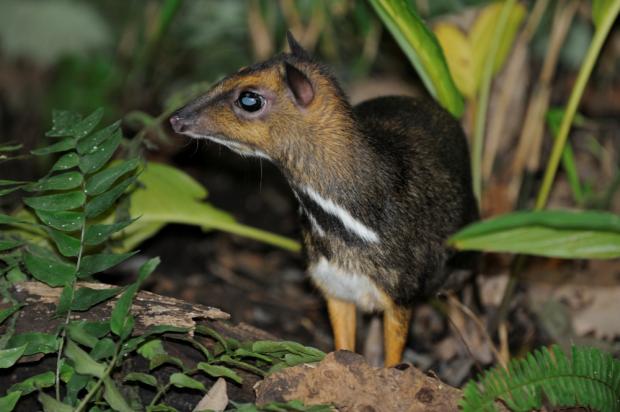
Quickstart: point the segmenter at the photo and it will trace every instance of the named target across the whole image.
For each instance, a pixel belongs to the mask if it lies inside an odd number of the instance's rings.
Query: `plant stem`
[[[541,210],[546,206],[557,170],[568,136],[569,131],[578,106],[595,63],[602,48],[604,42],[620,10],[620,0],[616,0],[610,5],[594,35],[583,64],[580,69],[578,76],[569,98],[568,104],[561,123],[560,128],[549,159],[541,187],[538,194],[535,205],[535,210]]]
[[[66,330],[70,321],[72,301],[69,303],[69,307],[60,334],[61,338],[57,355],[56,369],[55,386],[55,391],[56,399],[60,401],[60,383],[61,363],[63,350],[66,337]],[[71,284],[72,291],[75,290],[76,279],[80,268],[84,247],[84,240],[86,228],[86,217],[84,217],[84,221],[81,228],[80,239],[80,245],[77,257],[75,272],[75,276],[72,281]],[[81,189],[85,194],[85,184],[83,181],[81,185]],[[82,207],[82,213],[85,213],[84,207]],[[73,301],[73,292],[72,292],[71,299]]]
[[[482,183],[482,178],[481,169],[482,165],[483,145],[486,123],[486,118],[494,66],[495,66],[496,56],[499,49],[501,40],[504,35],[510,13],[517,0],[506,0],[501,10],[498,21],[493,34],[493,39],[486,57],[483,69],[476,107],[474,133],[472,145],[472,168],[473,190],[479,206],[481,201]]]
[[[168,383],[162,387],[158,389],[158,391],[152,400],[149,404],[149,408],[154,407],[156,403],[167,391],[170,387],[172,383]]]
[[[544,209],[547,203],[554,178],[565,147],[569,131],[579,103],[586,85],[603,44],[620,10],[620,0],[615,0],[613,4],[608,6],[608,10],[596,31],[588,50],[585,60],[580,69],[577,79],[570,95],[568,104],[561,123],[559,131],[556,137],[541,187],[538,193],[534,209],[539,210]],[[494,332],[498,325],[504,321],[507,316],[509,304],[517,284],[519,275],[525,263],[525,255],[517,255],[513,259],[509,281],[504,292],[496,320],[489,328]]]
[[[89,391],[86,395],[80,402],[74,411],[75,412],[82,412],[88,405],[93,396],[96,394],[106,378],[110,375],[115,366],[120,351],[121,343],[120,340],[116,346],[115,353],[109,365],[106,369],[103,374],[96,383]]]

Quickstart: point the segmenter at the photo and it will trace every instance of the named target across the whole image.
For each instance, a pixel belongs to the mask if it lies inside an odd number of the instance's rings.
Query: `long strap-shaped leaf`
[[[427,89],[440,103],[444,107],[456,117],[460,117],[464,109],[463,98],[456,87],[449,70],[442,50],[435,36],[427,27],[412,7],[410,1],[404,0],[369,0],[371,4],[383,22],[392,34],[404,52],[412,63]]]

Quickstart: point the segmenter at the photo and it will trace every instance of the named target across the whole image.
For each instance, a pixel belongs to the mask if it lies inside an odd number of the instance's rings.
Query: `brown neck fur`
[[[368,165],[373,164],[372,153],[364,146],[360,130],[354,118],[350,104],[339,96],[338,92],[332,92],[334,86],[326,79],[320,79],[322,93],[316,96],[316,100],[305,114],[305,119],[288,119],[272,125],[275,136],[285,136],[280,152],[275,159],[283,170],[292,185],[302,187],[308,186],[325,196],[335,200],[353,187],[352,182],[367,178]]]

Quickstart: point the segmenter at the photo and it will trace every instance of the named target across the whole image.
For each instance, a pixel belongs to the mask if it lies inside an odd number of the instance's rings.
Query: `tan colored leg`
[[[387,308],[384,313],[384,340],[385,362],[385,367],[390,367],[399,364],[402,359],[402,355],[408,335],[409,325],[412,313],[411,309],[394,305]]]
[[[342,349],[351,351],[355,351],[356,323],[356,309],[354,304],[343,300],[332,298],[327,298],[327,305],[332,328],[334,336],[335,347],[336,351]]]

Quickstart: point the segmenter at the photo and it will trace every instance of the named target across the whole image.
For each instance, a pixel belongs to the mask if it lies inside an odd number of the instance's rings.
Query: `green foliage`
[[[275,402],[259,406],[252,404],[238,404],[233,402],[234,408],[229,411],[242,412],[333,412],[334,408],[328,405],[318,405],[306,406],[300,401],[295,400],[287,402]]]
[[[564,116],[562,118],[544,175],[541,188],[536,199],[535,209],[541,209],[546,206],[554,179],[567,141],[570,129],[577,111],[578,105],[603,45],[620,11],[620,0],[599,0],[593,9],[594,17],[596,24],[596,31],[580,69],[567,104]]]
[[[496,367],[478,378],[479,382],[469,381],[464,390],[464,396],[460,403],[463,412],[498,411],[494,403],[500,400],[513,411],[517,412],[541,409],[545,405],[556,407],[565,407],[580,406],[603,412],[617,411],[620,404],[620,361],[599,349],[573,346],[571,359],[556,345],[549,350],[543,348],[527,355],[524,359],[511,361],[507,369]]]
[[[168,223],[176,223],[196,225],[206,230],[217,229],[259,240],[268,243],[290,250],[299,251],[299,244],[293,240],[238,223],[232,216],[202,201],[208,195],[205,188],[188,175],[179,170],[164,164],[148,162],[139,177],[140,187],[131,194],[130,215],[134,217],[141,217],[123,231],[123,250],[131,249],[144,240],[152,236]]]
[[[449,70],[442,50],[435,36],[427,27],[408,1],[402,0],[369,0],[379,16],[396,40],[416,69],[428,91],[449,111],[456,117],[460,117],[464,110],[463,98],[456,87]]]
[[[0,322],[10,322],[0,341],[0,369],[14,368],[19,360],[32,355],[48,355],[57,357],[56,369],[29,377],[9,388],[0,399],[0,410],[11,411],[22,396],[38,391],[38,399],[44,411],[76,411],[95,410],[103,404],[115,411],[154,410],[173,410],[160,400],[173,388],[207,391],[199,376],[223,377],[239,385],[243,379],[234,369],[242,369],[261,376],[285,366],[322,360],[323,352],[291,342],[256,342],[244,343],[224,338],[214,330],[201,326],[195,332],[218,343],[209,350],[185,329],[169,326],[154,327],[134,337],[134,321],[130,308],[140,286],[157,267],[159,258],[149,259],[139,270],[137,280],[124,288],[92,287],[77,284],[77,280],[91,277],[132,257],[136,252],[112,253],[106,241],[123,230],[136,234],[135,225],[146,218],[149,224],[162,225],[185,212],[184,223],[199,223],[206,229],[219,228],[250,235],[293,247],[293,242],[238,225],[230,216],[202,202],[207,191],[192,179],[172,168],[157,164],[141,167],[138,158],[110,162],[122,141],[119,122],[95,131],[104,114],[99,110],[84,118],[70,112],[54,112],[53,128],[47,134],[51,144],[31,152],[36,156],[60,155],[47,175],[35,182],[0,181],[2,187],[24,190],[29,194],[23,201],[31,212],[13,216],[0,214],[0,224],[15,228],[0,234],[0,279],[5,290],[7,286],[26,277],[22,269],[33,278],[53,287],[62,288],[55,315],[65,320],[51,333],[29,332],[14,334],[12,326],[15,320],[13,316],[22,306],[16,303],[0,312]],[[140,184],[148,188],[131,197],[139,209],[131,208],[132,215],[143,215],[141,219],[127,219],[112,223],[114,206],[133,188],[140,170]],[[86,311],[118,295],[109,318],[98,322],[71,321],[71,311]],[[135,352],[149,361],[149,372],[129,372],[121,383],[111,377],[121,369],[124,358]],[[163,335],[169,340],[192,346],[202,358],[193,366],[186,365],[181,359],[168,353]],[[127,386],[136,384],[150,385],[156,392],[149,405],[137,405],[135,399],[126,399]],[[163,365],[178,369],[161,381],[150,373]],[[145,202],[160,204],[159,208],[144,207]],[[46,239],[39,243],[38,234]],[[49,393],[54,387],[56,396]],[[190,206],[182,207],[185,200]]]
[[[565,258],[608,259],[620,257],[620,217],[612,213],[591,211],[577,212],[553,210],[555,211],[540,211],[516,212],[496,217],[467,226],[449,239],[450,244],[459,250],[480,250],[496,252],[504,252]]]

